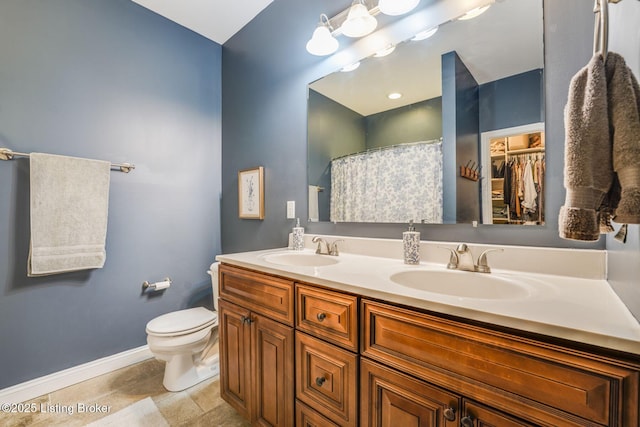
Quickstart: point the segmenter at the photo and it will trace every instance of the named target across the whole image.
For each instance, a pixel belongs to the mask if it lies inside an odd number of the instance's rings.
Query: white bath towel
[[[106,257],[105,245],[106,241],[110,166],[109,162],[37,153],[32,153],[30,161],[30,200],[31,234],[30,250],[28,262],[28,276],[38,276],[103,267]]]
[[[315,185],[308,185],[308,213],[310,222],[319,222],[319,208],[318,199],[320,187]]]

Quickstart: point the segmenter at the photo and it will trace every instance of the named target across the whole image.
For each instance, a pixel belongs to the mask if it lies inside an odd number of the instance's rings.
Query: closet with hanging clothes
[[[545,157],[544,132],[540,131],[490,139],[491,163],[491,193],[492,223],[497,224],[511,224],[540,225],[544,224],[544,197]]]

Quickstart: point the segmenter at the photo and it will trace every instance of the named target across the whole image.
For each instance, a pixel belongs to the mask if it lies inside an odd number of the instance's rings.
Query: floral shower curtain
[[[378,150],[365,152],[334,159],[331,164],[331,222],[383,222],[404,223],[410,221],[432,223],[442,223],[443,211],[442,178],[442,141],[427,141],[418,143],[402,144]]]

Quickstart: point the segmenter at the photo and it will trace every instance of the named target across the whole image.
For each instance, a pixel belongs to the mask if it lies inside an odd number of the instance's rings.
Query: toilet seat
[[[211,311],[203,307],[194,308],[177,311],[165,314],[153,319],[147,323],[146,328],[147,334],[160,337],[169,337],[189,334],[209,328],[215,325],[217,321],[217,313]]]
[[[147,344],[157,352],[161,352],[166,351],[175,352],[182,348],[189,348],[193,346],[201,345],[203,346],[209,338],[212,332],[211,329],[206,328],[192,333],[173,336],[163,336],[147,335]]]

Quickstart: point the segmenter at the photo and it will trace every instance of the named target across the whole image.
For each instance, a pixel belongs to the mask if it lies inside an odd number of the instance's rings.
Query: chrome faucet
[[[339,256],[339,251],[336,243],[344,241],[340,239],[334,241],[331,243],[326,242],[325,240],[318,236],[314,236],[312,240],[313,243],[317,243],[317,248],[315,253],[318,254],[328,255],[335,256]],[[323,244],[326,248],[326,252],[323,252]]]
[[[502,252],[504,250],[499,248],[486,250],[479,256],[477,266],[474,262],[473,255],[466,244],[463,243],[458,245],[455,250],[445,247],[441,248],[448,249],[451,253],[450,259],[447,265],[448,269],[486,273],[490,273],[491,270],[488,264],[487,257],[487,252],[498,251]]]

